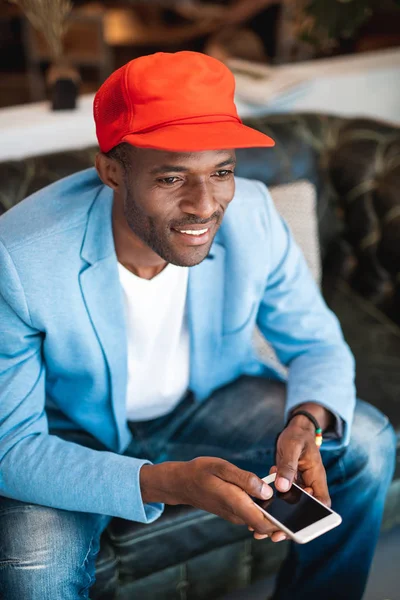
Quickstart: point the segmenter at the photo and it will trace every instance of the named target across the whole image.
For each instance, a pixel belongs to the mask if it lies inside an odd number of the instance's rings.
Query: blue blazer
[[[67,510],[95,512],[147,523],[159,516],[163,505],[142,503],[139,485],[139,470],[147,461],[121,456],[131,440],[125,409],[127,351],[123,304],[113,240],[111,214],[113,197],[111,189],[103,185],[94,169],[88,169],[51,185],[29,197],[0,217],[0,495]],[[207,258],[189,271],[188,308],[191,342],[190,388],[200,403],[214,390],[244,374],[282,379],[281,372],[257,358],[251,341],[256,323],[273,346],[283,364],[289,367],[286,412],[304,401],[317,401],[344,419],[343,438],[327,442],[328,447],[337,448],[348,443],[355,402],[353,358],[344,341],[336,318],[327,308],[289,230],[276,211],[267,189],[259,182],[237,178],[235,194]],[[110,450],[103,453],[68,442],[48,433],[51,428],[85,429]]]

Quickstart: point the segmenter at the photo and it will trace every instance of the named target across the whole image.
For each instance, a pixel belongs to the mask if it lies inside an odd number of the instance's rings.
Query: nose
[[[212,193],[212,186],[207,182],[200,182],[188,189],[184,199],[180,202],[180,207],[182,211],[203,220],[209,219],[218,209],[218,205]]]

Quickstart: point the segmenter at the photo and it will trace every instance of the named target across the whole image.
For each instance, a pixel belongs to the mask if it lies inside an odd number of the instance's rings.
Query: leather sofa
[[[259,179],[271,186],[307,178],[314,183],[318,192],[317,210],[323,271],[322,289],[328,303],[340,319],[345,336],[355,355],[357,363],[357,387],[359,396],[377,406],[389,416],[398,434],[397,468],[387,501],[383,525],[386,530],[400,523],[400,195],[400,128],[367,119],[354,120],[318,114],[290,114],[269,116],[246,120],[248,124],[271,135],[277,142],[275,150],[255,149],[238,151],[238,175]],[[166,508],[164,515],[152,525],[143,525],[114,518],[103,536],[97,563],[97,581],[91,593],[91,599],[153,599],[199,600],[217,598],[235,588],[245,586],[276,571],[287,550],[286,544],[273,545],[268,541],[254,542],[247,529],[232,525],[212,515],[184,506]],[[57,179],[92,165],[96,149],[92,148],[0,163],[0,214],[29,194]]]

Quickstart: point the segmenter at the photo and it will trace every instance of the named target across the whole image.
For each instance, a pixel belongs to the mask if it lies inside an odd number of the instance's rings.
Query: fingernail
[[[277,541],[275,542],[280,542],[286,540],[287,538],[287,536],[285,534],[281,533],[277,535],[275,539]]]
[[[276,480],[276,484],[279,489],[279,490],[284,492],[289,490],[290,486],[290,483],[288,479],[281,477],[280,477]]]
[[[272,488],[265,483],[263,483],[261,490],[261,494],[263,499],[269,499],[272,497],[273,493],[273,492]]]

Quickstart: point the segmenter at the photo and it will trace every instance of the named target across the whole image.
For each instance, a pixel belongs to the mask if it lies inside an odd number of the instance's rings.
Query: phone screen
[[[274,493],[271,499],[267,500],[258,499],[253,497],[254,502],[259,505],[267,512],[291,531],[295,533],[330,515],[331,511],[311,498],[298,487],[293,485],[289,491],[284,493],[278,491],[275,487],[274,483],[270,483]]]

